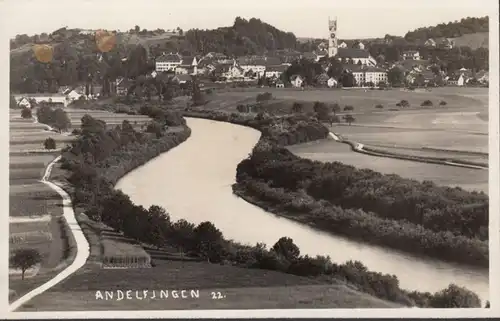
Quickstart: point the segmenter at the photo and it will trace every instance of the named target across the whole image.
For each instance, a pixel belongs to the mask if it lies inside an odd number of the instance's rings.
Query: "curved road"
[[[62,158],[59,156],[48,165],[41,181],[53,189],[62,197],[63,203],[63,215],[75,239],[77,247],[76,255],[72,263],[52,279],[38,287],[34,289],[10,304],[9,309],[12,312],[36,296],[48,290],[68,277],[82,267],[86,262],[89,255],[89,245],[76,219],[71,200],[69,196],[62,188],[48,180],[50,176],[53,166]]]

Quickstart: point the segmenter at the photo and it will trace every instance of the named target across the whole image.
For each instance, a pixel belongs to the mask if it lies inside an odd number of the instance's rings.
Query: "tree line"
[[[474,17],[470,17],[464,18],[459,21],[444,23],[439,24],[435,26],[419,28],[415,30],[407,32],[404,38],[409,41],[426,40],[430,38],[443,38],[441,37],[452,38],[459,37],[465,34],[484,32],[489,32],[489,19],[487,16],[478,18]]]

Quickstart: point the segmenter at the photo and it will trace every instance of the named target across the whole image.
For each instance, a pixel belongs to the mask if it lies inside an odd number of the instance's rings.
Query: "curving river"
[[[222,231],[225,237],[243,243],[255,244],[262,241],[271,247],[281,236],[291,237],[301,250],[301,254],[318,255],[329,255],[334,262],[344,262],[348,260],[360,260],[371,270],[395,275],[399,278],[401,287],[411,290],[435,292],[446,287],[451,283],[464,286],[476,292],[483,301],[489,298],[488,275],[487,269],[481,269],[416,257],[402,252],[357,242],[322,232],[274,215],[246,202],[233,194],[231,186],[235,181],[235,172],[237,164],[243,159],[247,157],[260,137],[260,133],[253,129],[215,121],[188,118],[188,124],[192,131],[191,137],[184,143],[128,174],[118,182],[117,187],[130,196],[135,203],[147,207],[154,204],[162,206],[167,209],[173,220],[184,219],[195,224],[205,221],[211,221]]]

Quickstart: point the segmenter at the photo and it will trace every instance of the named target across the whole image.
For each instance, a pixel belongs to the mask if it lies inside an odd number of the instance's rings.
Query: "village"
[[[163,74],[173,82],[188,88],[193,76],[206,88],[213,86],[246,87],[305,88],[383,89],[393,87],[399,87],[411,90],[418,88],[450,86],[462,86],[484,87],[488,85],[489,73],[484,70],[475,70],[464,68],[448,72],[439,67],[439,63],[428,54],[424,55],[418,50],[407,50],[400,53],[396,62],[386,63],[384,57],[373,57],[362,40],[342,40],[337,43],[336,22],[329,39],[318,44],[315,50],[308,52],[301,52],[293,49],[277,50],[267,55],[252,55],[232,57],[219,52],[212,52],[202,55],[187,56],[177,52],[156,52],[155,56],[150,53],[148,59],[154,70],[144,76],[151,79]],[[57,93],[21,94],[14,95],[17,105],[25,107],[44,101],[65,106],[80,99],[89,100],[98,99],[101,94],[102,85],[97,82],[88,85],[62,86],[58,88]],[[135,79],[119,77],[110,82],[110,92],[117,96],[127,96]],[[293,64],[305,63],[320,65],[321,73],[316,71],[313,79],[307,79],[302,73],[290,74],[289,69]],[[430,39],[419,45],[427,50],[451,51],[454,47],[454,42],[446,37],[438,41]],[[333,76],[330,70],[337,67],[337,74]],[[332,61],[329,57],[335,57],[336,66],[332,66]],[[390,40],[386,39],[382,45],[390,45]],[[344,81],[340,78],[346,78],[351,80]],[[85,34],[93,32],[85,30]]]

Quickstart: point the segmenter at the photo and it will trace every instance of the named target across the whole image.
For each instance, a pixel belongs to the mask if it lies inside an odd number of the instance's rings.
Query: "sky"
[[[253,17],[258,18],[284,31],[291,31],[298,37],[309,37],[326,38],[328,33],[328,17],[336,17],[338,21],[338,37],[342,39],[358,39],[376,37],[382,37],[386,34],[403,36],[406,32],[418,28],[461,19],[467,17],[491,16],[497,12],[498,2],[494,0],[345,0],[184,0],[118,0],[0,0],[0,27],[6,31],[9,37],[24,33],[30,35],[45,32],[49,33],[61,27],[93,29],[128,30],[139,24],[141,29],[153,30],[157,28],[168,29],[179,27],[185,30],[193,28],[208,29],[232,25],[236,16],[248,19]]]

